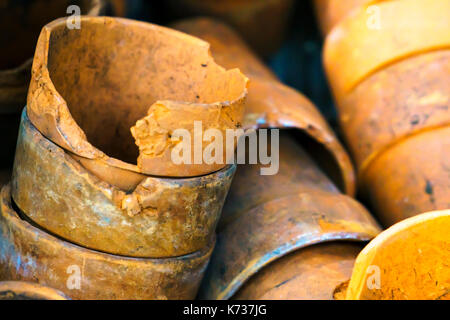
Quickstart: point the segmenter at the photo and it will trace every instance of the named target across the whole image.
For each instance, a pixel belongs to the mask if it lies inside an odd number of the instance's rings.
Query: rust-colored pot
[[[381,30],[368,27],[364,9],[357,10],[338,24],[327,37],[324,53],[324,60],[331,86],[334,92],[339,111],[341,126],[358,167],[361,194],[368,198],[384,224],[388,226],[416,214],[450,207],[450,181],[448,171],[450,164],[449,144],[450,104],[450,2],[442,0],[432,0],[425,2],[418,0],[405,1],[390,1],[378,3]]]
[[[289,23],[295,1],[291,0],[223,0],[219,1],[189,0],[169,0],[168,3],[171,10],[181,17],[192,16],[208,16],[217,18],[228,23],[238,31],[252,48],[259,54],[266,57],[276,52],[282,44],[285,37],[286,30]]]
[[[194,137],[195,122],[201,122],[202,130],[215,129],[220,130],[225,138],[226,129],[235,129],[241,126],[247,90],[247,79],[238,69],[226,70],[214,62],[209,53],[209,43],[177,31],[147,23],[118,18],[98,17],[81,17],[81,29],[67,30],[64,18],[54,21],[44,27],[37,43],[28,98],[27,110],[30,120],[43,135],[69,152],[88,169],[103,180],[130,192],[148,175],[171,177],[189,177],[203,175],[223,169],[226,165],[226,151],[222,163],[194,162],[195,138],[191,138],[191,151],[187,156],[191,162],[178,164],[172,161],[172,152],[177,149],[180,139],[176,134],[177,129],[187,130]],[[207,147],[204,143],[201,152]]]
[[[345,295],[345,299],[372,300],[450,300],[450,267],[448,263],[450,259],[450,210],[445,210],[426,213],[401,221],[380,234],[366,246],[357,257],[352,276]]]
[[[347,194],[353,195],[355,190],[355,181],[353,167],[348,155],[323,117],[314,105],[305,97],[295,90],[282,84],[277,78],[255,55],[236,33],[224,24],[220,22],[205,18],[198,18],[181,21],[173,24],[174,28],[201,38],[210,43],[213,56],[216,61],[227,68],[240,68],[250,79],[245,115],[242,127],[247,128],[296,128],[302,131],[314,141],[316,151],[321,153],[319,159],[323,160],[321,164],[339,187]]]
[[[202,250],[192,254],[172,258],[156,259],[131,258],[103,253],[83,248],[55,237],[30,224],[12,206],[9,186],[4,186],[1,194],[0,213],[0,280],[15,280],[35,282],[59,290],[72,299],[191,299],[195,297],[214,245],[214,240]]]
[[[34,283],[19,281],[4,281],[0,283],[0,300],[67,300],[68,298],[61,292],[57,290],[44,286]]]
[[[12,196],[16,204],[24,214],[42,228],[69,241],[91,249],[131,257],[169,257],[183,255],[195,252],[209,245],[215,236],[215,229],[235,171],[235,165],[231,165],[217,172],[205,176],[190,178],[166,178],[146,177],[132,193],[127,193],[114,186],[102,181],[72,158],[70,154],[44,137],[31,123],[24,110],[20,129],[12,180]]]
[[[303,267],[289,268],[289,262],[274,262],[289,254],[303,256],[302,249],[319,243],[342,240],[355,241],[362,243],[371,239],[379,232],[378,226],[364,207],[351,198],[340,193],[336,187],[317,166],[297,142],[286,132],[281,131],[280,136],[280,161],[278,174],[271,176],[260,176],[260,165],[245,165],[239,167],[223,212],[223,216],[218,229],[218,241],[200,292],[200,297],[208,299],[229,299],[235,294],[240,297],[239,289],[250,279],[262,269],[270,273],[279,272],[280,276],[290,278],[301,277]],[[274,289],[280,284],[269,280],[273,287],[267,288],[268,284],[259,286],[257,280],[252,280],[250,286],[254,289],[246,289],[241,298],[254,299],[263,297],[269,299],[309,299],[332,296],[334,289],[332,280],[325,286],[314,284],[312,276],[297,292],[287,289],[283,294],[273,292],[265,296],[265,292]],[[327,246],[321,246],[319,250],[313,253],[326,264],[329,259]],[[307,286],[316,286],[316,291],[307,296],[303,290]],[[346,271],[334,270],[349,275],[351,269],[347,267]],[[339,262],[331,267],[339,268]],[[337,253],[335,259],[343,252]],[[321,272],[319,267],[316,274]]]
[[[12,164],[21,110],[25,106],[27,92],[30,80],[32,60],[38,35],[43,25],[56,18],[69,15],[66,11],[69,5],[79,5],[82,14],[99,15],[105,7],[104,1],[82,1],[54,0],[50,1],[44,0],[35,0],[19,1],[3,0],[0,5],[0,42],[2,50],[0,52],[0,136],[2,136],[2,151],[0,159],[0,167],[10,167]]]

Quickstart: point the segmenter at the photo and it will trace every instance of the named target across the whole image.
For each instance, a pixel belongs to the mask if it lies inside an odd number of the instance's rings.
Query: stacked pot
[[[342,286],[336,293],[336,297],[351,299],[449,299],[450,281],[450,269],[447,264],[450,241],[450,212],[444,209],[450,208],[449,144],[450,62],[449,58],[450,32],[450,0],[419,1],[415,0],[382,1],[372,0],[339,1],[334,0],[315,0],[317,14],[325,37],[324,62],[339,112],[341,128],[358,166],[359,190],[362,196],[368,200],[384,224],[391,227],[379,235],[361,252],[356,260],[350,283]]]
[[[331,130],[313,104],[298,92],[282,84],[259,60],[235,33],[227,26],[219,22],[203,18],[181,21],[173,27],[204,39],[210,43],[213,56],[218,62],[227,67],[239,67],[250,79],[248,99],[243,125],[247,128],[283,129],[279,134],[279,144],[272,134],[278,135],[277,131],[270,132],[272,155],[279,152],[279,169],[276,175],[261,175],[262,165],[247,165],[239,166],[218,227],[217,245],[200,292],[200,298],[213,299],[332,299],[335,288],[350,278],[354,260],[366,242],[378,234],[379,228],[365,208],[350,197],[341,193],[337,185],[346,193],[351,195],[354,191],[354,180],[353,169],[349,158]],[[322,159],[321,166],[313,159]]]
[[[341,127],[357,164],[361,193],[371,204],[384,224],[388,226],[409,217],[428,211],[450,208],[450,154],[450,132],[448,126],[450,122],[450,50],[450,0],[359,1],[356,7],[343,9],[340,21],[330,22],[324,8],[338,7],[343,1],[319,1],[318,14],[324,25],[333,25],[326,38],[324,52],[324,62],[339,111]]]
[[[9,175],[13,160],[21,110],[26,103],[26,97],[30,79],[32,59],[37,38],[42,27],[54,19],[67,15],[67,8],[71,5],[78,5],[82,14],[99,15],[105,11],[105,1],[45,1],[41,0],[33,1],[13,1],[7,0],[2,2],[2,9],[0,13],[0,26],[2,30],[0,37],[2,48],[0,56],[0,132],[2,138],[2,155],[0,159],[0,175]],[[0,186],[4,181],[0,178]]]
[[[226,70],[215,63],[209,53],[209,46],[206,42],[170,29],[130,20],[101,17],[81,17],[81,29],[67,30],[65,19],[56,20],[43,28],[36,47],[27,106],[22,116],[11,185],[3,188],[1,197],[0,262],[0,279],[38,282],[63,292],[72,299],[191,299],[195,297],[215,243],[215,230],[235,169],[235,165],[199,164],[174,164],[170,159],[171,152],[177,145],[173,132],[180,127],[192,134],[195,121],[202,121],[204,130],[211,128],[222,130],[237,128],[242,121],[248,79],[237,69]],[[187,156],[194,158],[193,152]]]

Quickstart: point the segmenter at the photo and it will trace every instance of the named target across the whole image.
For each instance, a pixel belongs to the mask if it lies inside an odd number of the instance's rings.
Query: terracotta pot
[[[21,217],[12,206],[9,186],[5,186],[2,191],[0,213],[0,279],[27,281],[36,282],[59,290],[72,299],[191,299],[195,298],[198,288],[212,251],[215,242],[210,243],[207,247],[193,254],[164,259],[153,259],[131,258],[103,253],[83,248],[55,237],[35,227]]]
[[[237,34],[224,24],[210,19],[201,18],[179,21],[172,26],[177,29],[199,37],[211,43],[211,50],[215,60],[222,65],[228,68],[238,67],[250,78],[249,91],[243,123],[243,128],[296,128],[308,135],[315,144],[314,149],[321,154],[316,158],[323,160],[321,164],[337,185],[346,193],[352,195],[355,190],[354,171],[350,160],[346,152],[316,107],[304,96],[290,87],[283,85],[271,71],[259,60]]]
[[[358,256],[346,294],[346,299],[377,300],[450,300],[450,267],[448,263],[450,259],[450,238],[449,234],[450,226],[450,210],[422,214],[402,221],[383,232],[370,242]]]
[[[331,280],[332,272],[322,273],[323,277],[330,276],[328,285],[314,284],[314,276],[305,280],[305,285],[294,290],[287,289],[281,293],[264,295],[267,291],[275,290],[278,284],[268,279],[258,286],[259,272],[264,269],[265,274],[279,273],[278,278],[288,278],[301,277],[304,267],[294,268],[285,267],[290,264],[283,256],[292,253],[292,257],[304,255],[303,249],[319,243],[343,240],[360,241],[361,244],[377,235],[379,228],[368,212],[357,202],[351,198],[340,193],[331,181],[325,176],[301,147],[285,132],[281,132],[280,141],[280,164],[278,174],[271,176],[260,176],[260,165],[247,165],[239,167],[225,206],[219,229],[217,245],[200,291],[200,297],[207,299],[227,299],[235,295],[247,299],[265,298],[292,299],[331,297],[334,290],[333,283],[337,284],[344,276]],[[326,264],[329,259],[327,246],[321,246],[318,251],[311,253]],[[330,267],[336,272],[350,275],[350,268],[339,270],[340,263],[335,263]],[[342,264],[347,264],[350,253],[340,252],[333,259],[342,259]],[[316,291],[309,296],[305,296],[304,288],[316,286]],[[241,295],[238,290],[251,278],[248,289]],[[321,273],[319,265],[315,273]]]
[[[12,163],[20,116],[20,112],[25,105],[27,92],[30,80],[32,60],[37,39],[43,25],[56,18],[68,15],[66,11],[69,5],[78,5],[83,14],[97,15],[103,12],[105,5],[104,1],[47,1],[43,0],[25,1],[16,1],[4,0],[1,5],[0,16],[0,27],[2,31],[0,38],[2,49],[0,53],[0,134],[3,138],[2,153],[0,160],[0,167],[10,167]]]
[[[350,277],[351,263],[361,245],[352,248],[347,244],[312,246],[326,241],[353,240],[361,243],[374,237],[380,230],[367,211],[354,200],[341,194],[336,184],[351,195],[354,190],[353,170],[348,157],[331,130],[313,104],[295,90],[281,84],[273,73],[265,67],[235,33],[223,24],[207,19],[192,19],[173,24],[175,28],[200,37],[210,43],[213,56],[221,64],[228,67],[239,67],[250,79],[247,107],[243,128],[296,128],[302,142],[315,158],[323,161],[322,166],[337,184],[332,183],[294,140],[285,133],[281,133],[279,172],[273,176],[260,176],[261,166],[248,165],[239,168],[218,227],[218,243],[200,292],[200,297],[208,299],[224,299],[232,297],[249,299],[264,298],[305,298],[305,290],[298,287],[292,291],[287,283],[281,294],[271,294],[278,284],[270,279],[299,276],[305,269],[289,269],[291,259],[282,257],[290,253],[289,257],[303,256],[316,256],[321,261],[311,268],[311,274],[321,274],[325,281],[320,285],[315,284],[312,276],[306,276],[302,286],[317,289],[306,298],[331,298],[336,286]],[[330,256],[330,248],[336,249],[335,257]],[[269,270],[259,277],[261,270]]]
[[[181,17],[192,16],[209,16],[217,18],[228,23],[238,31],[255,51],[259,54],[266,57],[276,52],[283,43],[295,1],[291,0],[229,0],[213,1],[191,0],[170,0],[168,2],[170,9]]]
[[[365,10],[356,11],[341,22],[327,37],[324,55],[326,68],[339,110],[341,127],[358,166],[361,193],[368,199],[386,226],[423,212],[449,208],[450,185],[448,181],[449,153],[448,125],[450,121],[449,105],[450,101],[448,86],[450,79],[450,27],[450,2],[440,0],[422,1],[412,0],[408,1],[391,1],[379,3],[381,30],[375,30],[367,27]]]
[[[0,300],[67,300],[68,298],[61,292],[51,288],[32,283],[20,281],[5,281],[0,283]]]
[[[202,130],[217,129],[224,133],[226,129],[235,129],[241,125],[247,91],[247,78],[236,69],[227,71],[215,63],[208,51],[209,45],[205,42],[179,32],[147,23],[118,18],[96,17],[81,17],[81,30],[67,30],[63,18],[44,26],[38,41],[33,67],[27,109],[31,121],[42,134],[75,156],[85,167],[105,181],[126,190],[132,190],[148,175],[179,177],[189,177],[207,174],[222,169],[226,166],[226,151],[221,164],[194,163],[194,137],[191,142],[190,164],[177,164],[171,159],[172,151],[180,142],[175,130],[184,129],[194,136],[195,121],[201,121]],[[133,164],[139,154],[137,165]]]
[[[168,257],[185,255],[202,249],[210,244],[215,235],[215,229],[235,171],[234,164],[214,173],[196,178],[164,178],[146,177],[132,193],[127,193],[99,179],[72,158],[70,154],[47,139],[31,124],[24,110],[19,136],[12,181],[12,196],[19,209],[40,227],[69,241],[88,248],[119,255],[138,257]]]

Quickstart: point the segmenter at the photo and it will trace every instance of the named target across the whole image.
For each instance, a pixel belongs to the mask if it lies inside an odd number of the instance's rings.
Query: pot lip
[[[99,160],[107,165],[134,172],[147,176],[152,176],[142,172],[136,164],[132,164],[116,158],[108,156],[102,151],[90,143],[86,137],[84,131],[77,123],[70,113],[70,109],[66,101],[57,90],[53,83],[51,76],[48,69],[48,61],[51,33],[57,28],[65,25],[67,17],[54,20],[43,27],[38,40],[37,48],[42,47],[43,49],[40,61],[36,60],[36,54],[33,60],[32,75],[32,82],[37,82],[36,78],[43,79],[48,83],[47,88],[55,97],[58,102],[58,106],[55,106],[56,112],[60,113],[59,109],[63,107],[64,110],[71,119],[65,120],[60,118],[55,128],[62,137],[66,146],[62,146],[64,149],[73,153],[80,157],[93,160]],[[244,82],[243,90],[239,96],[231,100],[219,101],[211,103],[199,103],[183,101],[169,100],[166,99],[155,101],[152,105],[159,103],[166,103],[168,102],[183,105],[187,105],[198,108],[215,107],[226,107],[234,104],[238,104],[246,99],[248,92],[248,86],[249,80],[238,68],[228,69],[228,70],[217,64],[212,56],[209,43],[193,36],[170,28],[146,22],[123,18],[116,17],[94,16],[80,16],[81,23],[100,24],[116,23],[126,27],[132,25],[148,31],[154,31],[175,37],[182,41],[200,46],[206,50],[211,58],[210,62],[216,64],[218,68],[225,72],[235,72],[241,76]],[[75,132],[76,138],[69,140],[64,133],[64,129],[60,124],[61,121],[69,122],[76,128]],[[31,89],[28,95],[27,109],[32,99]],[[79,147],[82,145],[88,149],[86,152],[80,152]],[[53,138],[49,138],[53,143]]]
[[[27,221],[21,218],[12,206],[11,187],[10,182],[2,187],[0,194],[0,220],[3,220],[14,229],[18,229],[28,234],[32,234],[34,238],[39,238],[41,244],[45,246],[51,243],[57,246],[58,250],[63,249],[69,250],[85,256],[86,258],[94,260],[102,260],[117,264],[132,263],[145,265],[150,264],[158,265],[162,264],[181,263],[188,261],[196,261],[206,259],[210,256],[215,245],[216,239],[214,234],[209,245],[195,252],[186,255],[163,258],[150,258],[132,257],[112,254],[87,248],[68,241],[50,234],[39,228],[34,226]]]
[[[358,205],[361,209],[357,215],[367,221],[360,220],[355,223],[345,226],[345,230],[339,227],[328,230],[323,230],[310,224],[311,231],[307,233],[301,233],[295,232],[290,235],[290,241],[282,243],[271,243],[270,247],[266,247],[265,252],[259,252],[252,256],[252,264],[246,265],[240,269],[236,267],[244,264],[245,261],[233,261],[234,267],[226,268],[227,272],[231,272],[230,280],[226,282],[222,281],[216,271],[210,271],[206,276],[203,288],[202,297],[209,299],[230,299],[249,278],[265,267],[288,254],[316,244],[329,242],[340,241],[363,243],[368,242],[377,236],[381,230],[368,211],[354,199],[344,194],[336,193],[331,193],[324,191],[316,191],[312,194],[307,192],[302,192],[298,194],[290,195],[269,201],[252,208],[225,226],[219,234],[217,246],[210,263],[212,269],[217,267],[219,263],[223,264],[225,255],[231,255],[227,248],[232,247],[227,243],[232,243],[236,233],[236,226],[243,225],[247,217],[257,212],[267,205],[295,200],[304,195],[316,197],[317,201],[321,201],[321,197],[331,196],[340,198],[346,202]],[[355,217],[346,219],[347,221],[356,221]],[[249,243],[242,243],[243,248],[247,248]],[[331,221],[343,221],[338,218],[331,219]],[[237,250],[241,251],[246,249],[238,248]],[[233,235],[229,237],[225,237],[231,233]],[[308,223],[306,219],[303,223]]]
[[[0,291],[12,291],[17,294],[24,295],[31,295],[34,299],[34,297],[48,300],[70,300],[65,294],[60,291],[50,287],[36,283],[25,281],[0,281]]]

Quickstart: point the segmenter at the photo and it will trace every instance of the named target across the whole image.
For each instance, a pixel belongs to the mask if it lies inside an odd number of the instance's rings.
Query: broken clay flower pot
[[[42,26],[56,18],[67,15],[67,8],[71,5],[78,5],[82,14],[97,15],[101,13],[105,5],[104,1],[91,1],[45,0],[19,1],[3,0],[1,4],[0,17],[0,41],[2,48],[0,52],[0,134],[2,138],[2,155],[0,159],[0,168],[11,167],[13,158],[21,110],[26,105],[26,98],[30,80],[32,60],[37,39]]]
[[[243,128],[296,128],[308,135],[315,144],[316,151],[320,150],[321,154],[317,159],[323,160],[321,164],[327,173],[345,194],[353,195],[355,190],[355,182],[353,166],[348,155],[323,117],[314,105],[305,97],[295,90],[282,84],[277,78],[255,55],[233,30],[221,22],[205,18],[198,18],[181,21],[173,24],[174,28],[201,38],[210,43],[213,56],[216,61],[227,68],[239,67],[250,79],[248,96],[243,124]]]
[[[67,300],[68,298],[61,292],[57,290],[44,286],[35,283],[20,281],[4,281],[0,283],[0,300]]]
[[[324,54],[324,59],[329,79],[334,92],[339,111],[341,127],[354,157],[358,168],[361,194],[369,200],[384,224],[388,226],[414,215],[434,210],[450,208],[450,184],[448,176],[450,142],[449,135],[450,114],[449,110],[450,102],[450,2],[439,0],[424,1],[412,0],[408,1],[388,1],[377,4],[380,9],[381,30],[373,30],[366,25],[366,13],[362,10],[356,11],[337,25],[327,37]]]
[[[192,16],[207,16],[214,17],[231,25],[259,55],[267,57],[274,53],[279,49],[283,42],[290,19],[295,1],[291,0],[227,0],[215,1],[193,0],[170,0],[168,2],[170,9],[181,17]],[[266,26],[262,33],[262,25]]]
[[[365,242],[378,235],[379,227],[364,207],[351,198],[340,193],[338,189],[317,166],[304,150],[287,132],[280,131],[280,161],[278,174],[271,176],[260,176],[260,165],[244,165],[239,167],[223,212],[218,231],[217,244],[200,291],[200,297],[206,299],[226,299],[231,298],[254,299],[331,299],[336,286],[349,279],[353,261]],[[292,286],[293,282],[280,279],[295,279],[302,286]],[[340,242],[353,241],[354,245]],[[317,278],[324,279],[320,283]]]
[[[147,177],[130,194],[98,178],[87,170],[74,159],[71,154],[44,137],[29,120],[24,109],[21,123],[12,180],[12,197],[15,203],[24,214],[43,229],[78,245],[103,252],[132,257],[151,257],[155,258],[179,256],[195,252],[209,245],[215,236],[215,229],[235,171],[235,165],[228,166],[221,170],[205,176],[189,178],[171,178]]]
[[[192,177],[211,173],[226,168],[226,152],[223,152],[224,162],[209,164],[205,160],[197,164],[194,129],[196,122],[201,123],[201,130],[218,129],[225,138],[225,130],[240,128],[247,91],[247,79],[238,69],[226,70],[214,62],[209,52],[209,43],[177,31],[147,23],[118,18],[100,17],[81,17],[81,29],[67,30],[64,19],[53,21],[43,28],[37,44],[27,105],[28,116],[35,127],[46,137],[70,153],[88,169],[103,180],[124,190],[131,191],[148,175],[168,177]],[[181,142],[176,129],[187,131],[191,138],[186,156],[191,164],[185,163],[178,164],[172,160],[173,152]],[[199,151],[202,156],[206,145]]]
[[[87,249],[65,241],[41,230],[28,222],[26,218],[14,209],[11,199],[9,186],[4,186],[1,195],[0,218],[0,279],[27,281],[35,282],[59,290],[73,299],[194,299],[214,245],[214,240],[205,248],[192,254],[177,257],[162,259],[134,258],[112,255]]]
[[[346,299],[357,300],[450,300],[450,267],[448,263],[450,259],[450,210],[445,210],[426,213],[401,221],[380,234],[366,246],[362,252],[358,255],[350,282],[346,291]]]

